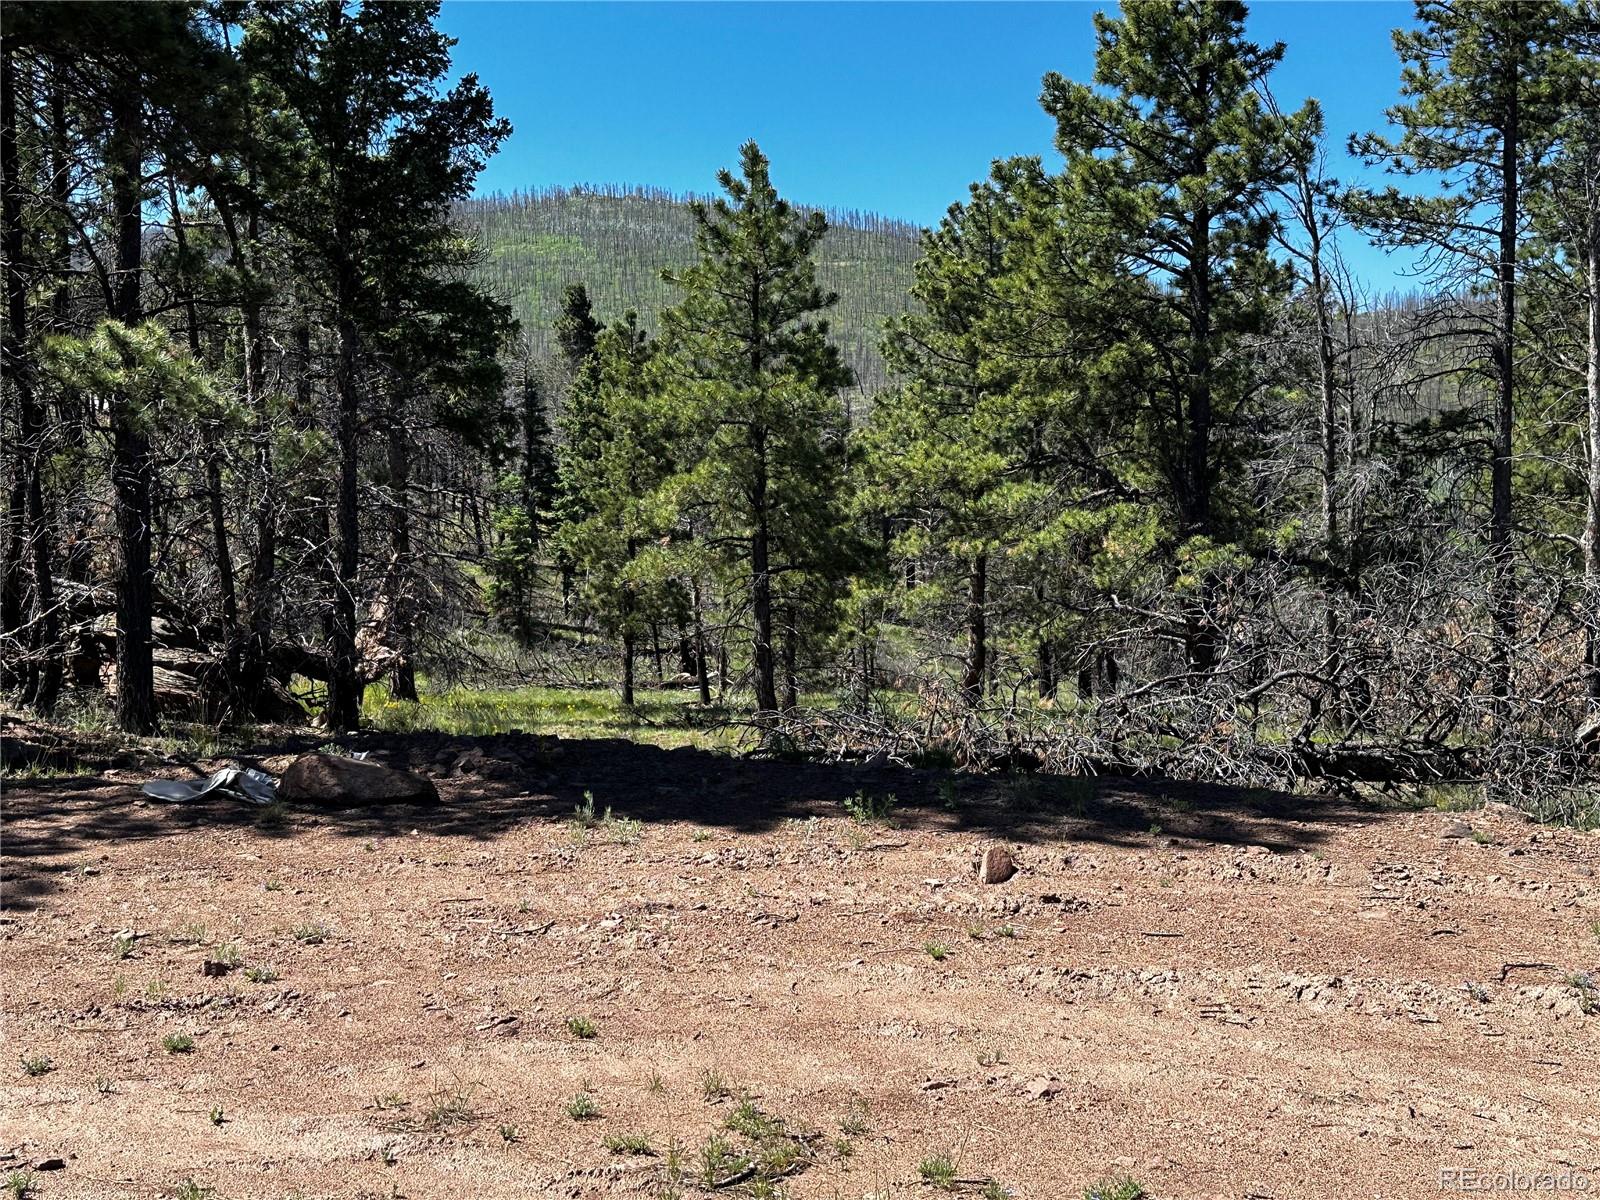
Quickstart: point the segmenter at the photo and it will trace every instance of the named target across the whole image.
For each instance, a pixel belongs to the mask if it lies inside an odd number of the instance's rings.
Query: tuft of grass
[[[763,1113],[750,1099],[745,1098],[724,1122],[725,1128],[757,1142],[786,1135],[782,1120]]]
[[[1007,939],[1012,939],[1016,937],[1017,933],[1014,927],[1009,924],[1005,924],[994,930],[994,936]]]
[[[991,1178],[985,1182],[982,1194],[983,1200],[1012,1200],[1014,1193],[999,1181]]]
[[[242,955],[238,944],[234,942],[229,942],[217,947],[212,954],[213,960],[221,963],[231,968],[238,968],[242,963]]]
[[[96,1092],[101,1095],[107,1095],[114,1094],[116,1090],[116,1083],[109,1076],[103,1075],[97,1075],[93,1082]]]
[[[859,789],[855,795],[843,801],[843,806],[848,816],[858,824],[887,824],[898,803],[897,796],[891,793],[882,795],[870,795]]]
[[[869,1110],[865,1102],[857,1098],[852,1104],[847,1112],[838,1119],[838,1130],[847,1137],[862,1137],[870,1131]]]
[[[572,1097],[565,1106],[565,1112],[573,1121],[584,1121],[596,1119],[602,1114],[598,1104],[592,1096],[586,1092],[579,1092]]]
[[[1141,1184],[1130,1178],[1125,1177],[1109,1177],[1097,1183],[1089,1185],[1083,1192],[1083,1200],[1147,1200],[1148,1194]]]
[[[13,1200],[24,1200],[24,1198],[35,1194],[36,1178],[32,1171],[24,1169],[10,1171],[5,1182],[5,1193]]]
[[[218,1127],[222,1126],[226,1121],[223,1107],[220,1105],[213,1105],[209,1110],[208,1117],[212,1125]]]
[[[732,1090],[725,1078],[716,1070],[708,1068],[702,1073],[702,1093],[707,1101],[715,1102],[732,1096]]]
[[[441,1091],[431,1095],[424,1101],[425,1107],[422,1118],[423,1127],[429,1131],[438,1132],[471,1124],[477,1119],[469,1097],[462,1091]]]
[[[200,1184],[191,1177],[179,1183],[174,1191],[174,1200],[210,1200],[217,1194],[213,1187]]]
[[[1471,838],[1477,845],[1489,845],[1493,844],[1495,840],[1492,834],[1487,831],[1482,829],[1474,828],[1471,832]]]
[[[288,823],[288,808],[282,801],[274,800],[256,810],[254,824],[258,829],[269,832],[284,829]]]
[[[921,1179],[924,1183],[938,1190],[954,1191],[956,1182],[956,1167],[953,1158],[947,1154],[938,1154],[924,1159],[919,1165],[918,1172]]]
[[[296,941],[302,944],[311,946],[320,945],[328,939],[330,932],[324,924],[314,922],[300,925],[292,929],[292,935]]]
[[[752,1165],[748,1157],[729,1140],[717,1134],[711,1134],[700,1150],[700,1180],[707,1188],[716,1188],[727,1180],[744,1172]]]
[[[163,1037],[161,1044],[165,1051],[170,1054],[184,1054],[192,1052],[195,1044],[192,1036],[181,1033],[173,1033]]]
[[[612,1153],[640,1156],[652,1156],[656,1153],[647,1136],[640,1134],[610,1134],[603,1139],[603,1146]]]
[[[923,948],[930,958],[937,962],[943,961],[949,957],[950,951],[948,947],[940,943],[931,941],[924,944]]]
[[[606,835],[608,840],[617,844],[630,845],[639,840],[642,830],[642,821],[615,815],[609,805],[603,811],[597,812],[595,799],[592,791],[585,790],[583,803],[575,807],[568,823],[575,837],[580,843],[586,841],[589,831],[598,830]]]
[[[25,1054],[18,1057],[19,1061],[25,1072],[30,1077],[41,1077],[54,1069],[54,1063],[50,1056],[41,1054],[37,1055]]]
[[[520,1130],[514,1125],[507,1123],[498,1126],[498,1131],[502,1139],[503,1145],[510,1146],[520,1141]]]
[[[284,890],[284,884],[280,881],[272,879],[267,879],[264,884],[264,890],[271,892],[275,892]]]
[[[128,959],[132,955],[136,942],[135,936],[130,933],[117,935],[113,940],[111,955],[113,959],[118,961]]]
[[[590,1018],[579,1016],[571,1016],[566,1019],[565,1026],[570,1034],[580,1040],[590,1040],[598,1037],[598,1028]]]
[[[266,965],[254,965],[245,969],[245,978],[254,983],[270,983],[279,980],[280,976],[274,968]]]
[[[203,923],[189,923],[169,936],[169,942],[174,945],[202,945],[208,940],[208,929]]]

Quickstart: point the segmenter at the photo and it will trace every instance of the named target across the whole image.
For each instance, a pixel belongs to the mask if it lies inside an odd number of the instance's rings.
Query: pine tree
[[[1015,199],[1000,183],[974,184],[966,203],[953,205],[937,229],[926,235],[913,289],[922,311],[893,323],[885,342],[885,358],[908,382],[879,399],[867,431],[865,471],[873,507],[897,522],[896,553],[930,566],[919,574],[919,594],[938,606],[954,572],[964,583],[961,620],[967,642],[959,689],[970,703],[980,698],[989,677],[992,575],[1003,552],[1016,547],[1032,445],[1023,405],[1013,390],[1018,375],[996,333],[996,310],[1004,303],[999,284],[1012,265]]]
[[[593,352],[594,391],[583,427],[569,430],[575,460],[586,467],[573,481],[577,506],[587,515],[562,527],[558,542],[579,577],[584,605],[620,643],[621,699],[624,706],[633,706],[636,647],[669,590],[670,573],[662,570],[661,540],[672,527],[674,507],[661,485],[671,476],[674,426],[671,412],[662,404],[652,368],[657,349],[639,325],[637,314],[630,312],[598,336]]]
[[[1556,0],[1486,0],[1476,3],[1417,0],[1417,29],[1395,31],[1394,44],[1403,64],[1401,90],[1407,101],[1389,109],[1389,119],[1402,130],[1398,139],[1374,132],[1351,138],[1351,151],[1402,176],[1447,176],[1453,183],[1448,191],[1412,196],[1392,186],[1382,193],[1353,189],[1346,203],[1356,219],[1386,244],[1422,248],[1441,288],[1495,289],[1495,321],[1486,338],[1487,360],[1496,387],[1490,424],[1490,506],[1487,536],[1491,567],[1488,604],[1492,628],[1489,665],[1495,713],[1502,722],[1508,717],[1512,683],[1512,653],[1517,631],[1513,480],[1518,374],[1518,253],[1526,215],[1522,191],[1525,175],[1548,149],[1561,105],[1560,73],[1551,70],[1550,51],[1558,40],[1564,6]]]
[[[845,480],[844,413],[837,394],[852,381],[819,316],[837,300],[817,285],[813,255],[827,227],[820,212],[802,216],[779,197],[770,180],[769,162],[753,141],[742,147],[740,176],[724,169],[718,179],[727,196],[693,206],[698,263],[666,277],[685,293],[681,303],[661,316],[668,351],[667,400],[679,414],[693,458],[680,482],[690,504],[707,520],[708,538],[728,567],[743,574],[752,626],[752,662],[757,710],[766,714],[778,710],[775,609],[786,585],[808,571],[836,580],[837,568],[830,563],[845,525],[842,494]],[[791,620],[789,637],[801,635]]]
[[[384,328],[385,280],[399,275],[392,264],[406,264],[412,272],[461,269],[460,244],[447,222],[447,204],[464,196],[484,162],[509,131],[474,75],[441,94],[437,85],[449,69],[451,39],[435,28],[437,0],[403,5],[364,3],[351,10],[342,0],[316,0],[255,8],[248,26],[245,61],[272,90],[278,111],[294,132],[267,174],[274,215],[301,240],[336,343],[334,374],[338,457],[336,560],[331,565],[331,654],[326,722],[334,729],[358,724],[363,690],[356,638],[361,541],[359,492],[362,418],[369,401],[362,346]]]
[[[1291,146],[1284,121],[1265,107],[1260,90],[1283,54],[1282,44],[1264,48],[1244,38],[1245,5],[1227,0],[1129,0],[1116,18],[1097,13],[1096,88],[1051,74],[1045,77],[1041,102],[1057,124],[1056,142],[1080,201],[1077,212],[1117,246],[1121,272],[1147,286],[1125,290],[1120,320],[1142,340],[1155,376],[1143,422],[1153,464],[1164,484],[1182,560],[1204,576],[1206,559],[1249,527],[1249,506],[1235,484],[1243,448],[1235,437],[1242,410],[1261,385],[1252,359],[1239,351],[1246,340],[1264,331],[1273,305],[1289,287],[1289,276],[1268,254],[1273,225],[1265,199],[1287,176]],[[1207,670],[1216,663],[1222,646],[1202,590],[1185,614],[1184,642],[1191,669]]]

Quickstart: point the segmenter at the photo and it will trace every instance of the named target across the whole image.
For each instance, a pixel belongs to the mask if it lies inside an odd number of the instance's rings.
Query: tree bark
[[[355,282],[346,276],[338,287],[337,306],[335,389],[338,406],[337,443],[340,458],[336,516],[337,550],[331,601],[332,665],[326,722],[335,731],[359,728],[362,697],[357,652],[357,588],[360,548],[358,499],[359,453],[358,331],[350,312]]]
[[[411,593],[412,569],[412,549],[410,499],[411,466],[407,430],[399,412],[391,417],[388,440],[388,462],[393,499],[391,509],[391,546],[393,561],[390,575],[391,589],[390,603],[391,641],[397,657],[391,680],[391,693],[395,699],[414,702],[419,700],[415,679],[413,630],[417,614]]]
[[[981,551],[972,561],[969,573],[969,586],[966,613],[967,650],[960,687],[963,698],[970,704],[976,704],[982,697],[988,658],[987,629],[987,554]]]
[[[118,387],[110,398],[112,437],[112,481],[120,557],[117,585],[117,718],[121,730],[144,735],[156,727],[152,641],[154,586],[152,555],[152,495],[154,464],[143,419],[125,389]],[[131,329],[142,320],[141,292],[143,124],[142,99],[124,95],[115,103],[109,157],[116,238],[116,267],[112,317]]]
[[[797,643],[798,633],[795,610],[790,606],[784,609],[784,628],[782,646],[784,681],[783,706],[787,711],[798,707],[797,658]]]
[[[752,504],[755,526],[751,549],[752,614],[754,627],[753,650],[757,711],[771,714],[778,710],[773,645],[772,597],[770,566],[765,439],[764,430],[757,429],[753,434],[757,470]]]
[[[1520,82],[1518,65],[1514,60],[1506,67],[1510,74],[1505,127],[1501,131],[1501,168],[1502,180],[1498,272],[1498,326],[1494,357],[1497,385],[1492,445],[1489,546],[1491,561],[1490,609],[1493,628],[1490,646],[1492,706],[1497,731],[1505,734],[1511,718],[1512,667],[1511,656],[1517,630],[1515,569],[1512,541],[1512,488],[1517,294],[1516,279],[1519,208],[1519,132]]]
[[[691,593],[694,629],[695,669],[701,706],[709,707],[711,700],[710,687],[707,666],[707,652],[699,580],[692,580]]]
[[[1587,341],[1586,370],[1588,465],[1588,491],[1583,545],[1587,625],[1586,638],[1587,677],[1586,690],[1592,708],[1600,708],[1600,148],[1590,147],[1586,176],[1587,272]]]
[[[23,224],[23,187],[18,146],[17,84],[14,57],[7,51],[0,60],[0,171],[3,175],[3,216],[6,269],[5,283],[7,314],[5,365],[17,399],[20,428],[19,444],[15,448],[21,474],[22,511],[26,532],[25,543],[32,576],[33,616],[27,639],[29,650],[24,698],[46,713],[53,709],[60,690],[64,656],[59,645],[60,623],[55,595],[53,567],[54,548],[43,500],[40,465],[45,443],[45,416],[35,388],[35,369],[28,319],[26,245]],[[10,622],[21,613],[7,613],[7,633],[11,632]]]

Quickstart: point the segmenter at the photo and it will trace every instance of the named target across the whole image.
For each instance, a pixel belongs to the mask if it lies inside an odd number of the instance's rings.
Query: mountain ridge
[[[456,225],[479,245],[482,253],[472,278],[510,306],[522,324],[524,338],[537,355],[554,353],[553,327],[568,283],[581,282],[588,288],[598,318],[609,322],[633,308],[647,327],[654,329],[659,311],[677,301],[679,292],[660,278],[663,268],[687,266],[694,258],[691,201],[709,198],[640,185],[581,185],[498,192],[457,202],[453,210]],[[819,284],[840,294],[839,303],[827,313],[833,340],[856,375],[858,391],[871,395],[889,381],[878,347],[885,321],[909,308],[914,265],[920,254],[920,226],[862,210],[810,207],[796,203],[798,211],[822,211],[830,225],[817,254]]]

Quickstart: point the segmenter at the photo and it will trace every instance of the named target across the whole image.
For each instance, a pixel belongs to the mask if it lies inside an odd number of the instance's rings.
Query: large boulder
[[[297,758],[283,774],[279,784],[278,795],[284,802],[339,807],[438,802],[439,797],[434,784],[426,778],[369,761],[320,753],[310,753]]]

